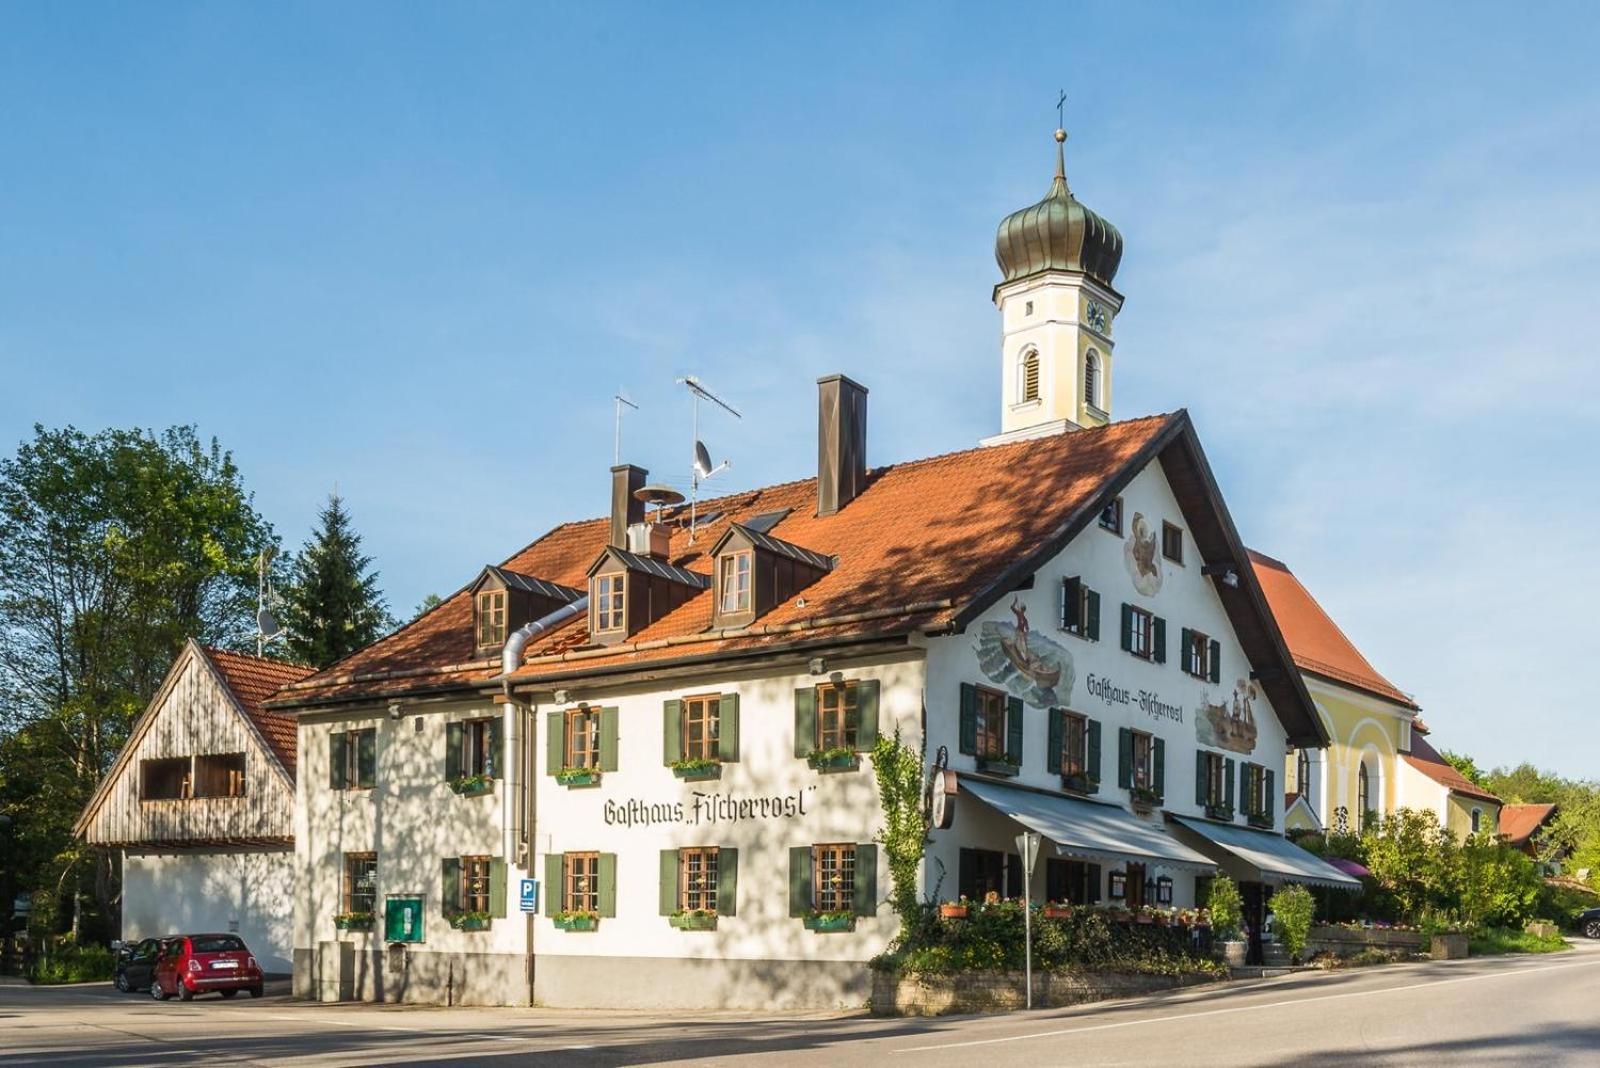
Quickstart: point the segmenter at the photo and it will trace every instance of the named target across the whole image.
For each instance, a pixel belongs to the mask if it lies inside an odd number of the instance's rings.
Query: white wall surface
[[[291,970],[291,932],[295,896],[293,854],[286,849],[279,851],[200,851],[177,853],[124,853],[123,871],[122,939],[129,940],[189,933],[238,933],[266,972],[288,974]]]

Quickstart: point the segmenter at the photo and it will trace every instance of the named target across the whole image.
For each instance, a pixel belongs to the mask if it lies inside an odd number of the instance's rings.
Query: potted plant
[[[453,928],[463,931],[484,931],[490,927],[491,917],[489,913],[482,911],[460,911],[448,916],[448,922]]]
[[[670,926],[679,930],[692,931],[707,931],[716,929],[718,917],[714,911],[699,909],[694,910],[682,910],[672,914],[668,917]]]
[[[1207,905],[1212,928],[1215,933],[1216,943],[1221,948],[1225,962],[1231,967],[1244,967],[1249,945],[1240,938],[1243,920],[1242,899],[1235,883],[1227,875],[1219,875],[1213,879]]]
[[[375,919],[371,911],[348,911],[334,915],[334,925],[341,930],[364,931],[371,931]]]
[[[830,771],[853,770],[859,766],[859,754],[854,748],[846,746],[838,746],[825,749],[815,749],[808,755],[807,762],[810,767],[816,770],[826,772]]]
[[[558,770],[556,777],[558,784],[569,787],[583,787],[599,785],[601,777],[601,771],[595,767],[565,766]]]
[[[831,933],[851,931],[855,928],[855,913],[845,910],[818,910],[812,909],[804,918],[804,926],[809,930],[820,933]]]
[[[1063,788],[1069,791],[1084,794],[1093,794],[1097,792],[1100,784],[1099,779],[1086,773],[1062,774]]]
[[[1154,912],[1147,906],[1141,906],[1134,916],[1134,922],[1143,925],[1152,925],[1156,922]]]
[[[1072,910],[1069,904],[1058,902],[1046,902],[1041,910],[1041,914],[1044,918],[1057,919],[1068,919],[1072,914]]]
[[[1270,814],[1264,813],[1251,813],[1247,815],[1247,824],[1253,827],[1264,829],[1272,829],[1274,825],[1274,819]]]
[[[490,792],[493,787],[493,778],[487,774],[479,773],[458,778],[450,781],[451,788],[458,796],[473,796]]]
[[[674,775],[681,780],[694,781],[719,779],[723,762],[714,758],[703,758],[687,758],[672,762],[671,767]]]
[[[591,910],[564,910],[554,914],[551,918],[554,926],[562,930],[572,932],[589,932],[597,929],[599,917],[598,912]]]
[[[980,757],[977,762],[977,767],[980,772],[1003,777],[1015,777],[1021,772],[1018,764],[1005,757]]]
[[[1215,820],[1227,822],[1233,821],[1235,815],[1233,806],[1226,804],[1206,805],[1205,813],[1208,818]]]
[[[939,905],[939,914],[942,919],[965,919],[970,916],[971,902],[964,895],[953,902],[944,902]]]

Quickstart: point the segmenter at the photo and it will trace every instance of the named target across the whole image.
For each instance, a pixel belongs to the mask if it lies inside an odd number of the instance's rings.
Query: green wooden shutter
[[[1133,742],[1132,731],[1128,728],[1119,728],[1118,786],[1122,788],[1131,788],[1133,784]]]
[[[554,775],[559,772],[565,761],[564,715],[560,712],[550,712],[546,714],[547,730],[547,743],[546,756],[547,774]]]
[[[1102,888],[1104,883],[1102,867],[1097,864],[1089,864],[1088,868],[1090,883],[1088,897],[1090,903],[1097,903],[1101,900]]]
[[[347,759],[346,755],[347,737],[346,732],[334,732],[329,735],[330,789],[341,790],[346,788],[346,773]]]
[[[614,707],[600,708],[600,770],[604,772],[614,772],[618,770],[618,709]]]
[[[963,682],[960,686],[960,704],[958,748],[960,753],[975,756],[977,749],[977,695],[976,686]]]
[[[506,915],[506,892],[507,870],[504,858],[495,857],[490,860],[489,895],[489,912],[492,917],[503,919]]]
[[[441,910],[443,915],[450,916],[460,911],[460,859],[453,856],[442,859],[442,883]]]
[[[1165,663],[1167,659],[1166,650],[1166,621],[1161,617],[1153,617],[1153,633],[1152,660],[1157,663]]]
[[[817,746],[816,713],[816,687],[797,688],[794,693],[794,750],[797,757],[807,757]]]
[[[1101,722],[1092,719],[1087,722],[1086,733],[1087,770],[1089,776],[1097,785],[1101,778]]]
[[[376,758],[375,751],[376,729],[370,729],[357,732],[357,764],[358,786],[365,788],[375,787],[376,777]]]
[[[1131,605],[1124,602],[1121,606],[1121,648],[1125,651],[1132,651],[1133,618],[1133,609]]]
[[[462,777],[461,753],[463,748],[464,726],[461,722],[449,722],[446,726],[445,780],[453,781]]]
[[[1180,647],[1180,662],[1182,670],[1191,674],[1196,673],[1196,665],[1194,664],[1192,631],[1186,627],[1181,629]]]
[[[1263,768],[1265,802],[1261,814],[1269,818],[1275,819],[1276,802],[1277,798],[1275,790],[1275,772],[1271,767]]]
[[[1209,680],[1214,684],[1220,684],[1221,670],[1220,662],[1221,646],[1219,640],[1212,639],[1209,644]]]
[[[808,846],[796,846],[789,849],[789,914],[793,917],[805,916],[813,908],[812,865],[812,849]]]
[[[663,763],[669,765],[683,757],[681,733],[681,712],[682,702],[678,699],[668,699],[663,702]]]
[[[1024,721],[1024,703],[1020,698],[1010,697],[1007,701],[1007,760],[1020,768],[1023,763]]]
[[[1152,740],[1153,758],[1153,785],[1158,797],[1165,798],[1164,783],[1164,742],[1162,738],[1157,737]]]
[[[1224,796],[1225,803],[1231,806],[1235,801],[1235,782],[1236,776],[1235,771],[1236,761],[1228,758],[1225,762],[1225,773]],[[1241,790],[1238,796],[1239,810],[1243,811],[1246,807],[1244,794]]]
[[[667,916],[674,914],[679,910],[679,884],[680,880],[679,851],[675,849],[664,849],[660,851],[659,886],[659,905],[660,915]]]
[[[544,899],[543,903],[544,911],[547,917],[563,910],[564,888],[563,884],[564,858],[560,853],[546,853],[544,867],[545,885],[542,891]]]
[[[489,737],[487,774],[492,778],[503,777],[503,718],[495,717],[488,722]]]
[[[1087,592],[1085,606],[1087,618],[1086,637],[1097,642],[1100,638],[1100,594],[1092,589]]]
[[[1209,765],[1208,754],[1202,750],[1196,750],[1196,791],[1195,798],[1197,806],[1204,807],[1208,804],[1208,777]]]
[[[1061,620],[1063,629],[1072,630],[1080,628],[1083,622],[1080,617],[1082,602],[1082,583],[1079,577],[1063,578]]]
[[[739,693],[722,694],[719,701],[718,718],[718,756],[724,762],[735,762],[739,761],[740,735],[740,712]]]
[[[599,915],[604,918],[616,917],[616,880],[617,876],[616,853],[600,853],[597,860],[598,906]]]
[[[855,848],[853,899],[854,913],[859,916],[876,915],[878,902],[877,885],[877,859],[878,847],[874,844],[858,844]]]
[[[1046,757],[1046,769],[1049,774],[1059,774],[1061,770],[1065,714],[1064,710],[1057,708],[1048,709],[1048,737]]]
[[[880,682],[875,679],[862,679],[856,685],[857,735],[857,751],[869,751],[875,746],[879,733],[879,708]]]
[[[723,916],[737,916],[738,849],[724,847],[718,849],[717,858],[718,869],[717,912]]]

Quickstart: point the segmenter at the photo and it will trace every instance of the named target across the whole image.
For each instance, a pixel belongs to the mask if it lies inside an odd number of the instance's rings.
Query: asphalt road
[[[650,1016],[617,1013],[310,1004],[283,997],[157,1003],[146,996],[123,996],[105,985],[47,988],[0,985],[0,1063],[8,1065],[171,1065],[559,1064],[577,1066],[709,1063],[871,1065],[875,1068],[931,1068],[996,1064],[1254,1065],[1306,1060],[1319,1064],[1484,1065],[1600,1064],[1600,943],[1583,943],[1570,952],[1536,957],[1490,958],[1287,976],[1065,1010],[929,1020],[881,1020],[862,1015],[760,1016],[737,1014]]]

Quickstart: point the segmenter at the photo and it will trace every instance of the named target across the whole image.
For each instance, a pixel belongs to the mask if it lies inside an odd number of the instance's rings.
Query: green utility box
[[[419,897],[401,897],[391,896],[386,899],[384,937],[387,942],[423,942],[423,899]]]

